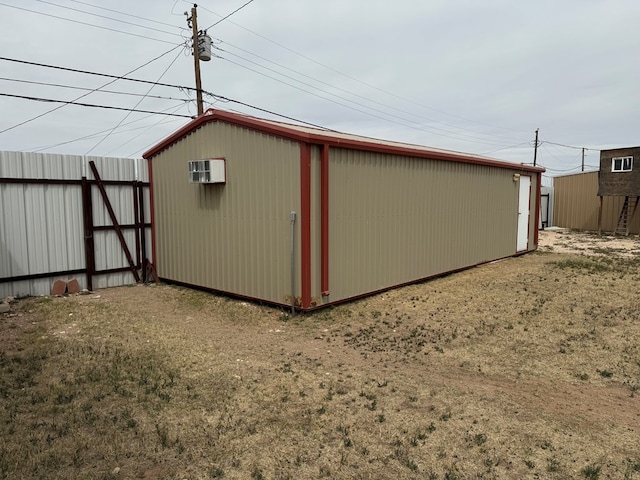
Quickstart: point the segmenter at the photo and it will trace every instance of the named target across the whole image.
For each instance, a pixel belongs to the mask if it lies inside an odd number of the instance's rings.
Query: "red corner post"
[[[323,144],[321,152],[321,190],[320,194],[321,198],[321,294],[324,298],[330,294],[329,287],[329,145]]]
[[[151,226],[151,236],[152,252],[151,252],[153,268],[157,271],[156,246],[156,228],[155,217],[154,194],[153,172],[152,165],[152,161],[150,157],[147,160],[148,167],[149,187],[149,202]]]
[[[302,309],[308,309],[311,305],[311,149],[309,144],[305,143],[300,143],[300,183],[301,201],[300,206],[301,210],[300,215],[301,247],[301,305]]]
[[[534,242],[536,249],[539,244],[539,227],[541,208],[541,201],[542,173],[538,172],[537,175],[537,182],[536,205],[536,212],[535,229]]]

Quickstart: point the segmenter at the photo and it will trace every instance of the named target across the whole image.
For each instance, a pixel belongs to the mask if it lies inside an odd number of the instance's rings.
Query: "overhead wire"
[[[507,137],[502,135],[490,134],[440,121],[435,119],[416,114],[379,101],[369,96],[365,96],[335,85],[329,83],[319,79],[315,76],[308,75],[296,70],[232,44],[223,40],[217,39],[224,44],[277,66],[286,70],[324,85],[374,104],[423,120],[481,135],[485,137],[503,138],[512,141],[519,141],[511,137]],[[248,62],[261,66],[261,67],[280,74],[289,78],[293,78],[245,58],[239,55],[216,46],[215,48]],[[440,130],[459,135],[465,135],[465,134],[443,129]],[[317,87],[304,83],[316,89]],[[430,127],[434,129],[439,127]]]
[[[531,147],[531,142],[521,142],[521,143],[501,148],[482,153],[481,155],[486,155],[494,153],[500,151],[517,148],[525,145],[529,147]]]
[[[127,113],[118,123],[115,127],[114,127],[95,145],[89,150],[84,154],[87,155],[94,150],[112,134],[133,112],[133,110]],[[181,51],[180,50],[176,56],[165,70],[161,74],[157,81],[160,81],[180,56]],[[139,100],[133,108],[136,109],[147,96],[155,86],[153,83],[149,88],[145,95],[141,98]]]
[[[504,146],[504,142],[500,143],[483,141],[477,139],[469,140],[459,137],[464,134],[456,134],[442,133],[434,132],[431,130],[443,130],[436,127],[418,126],[410,124],[406,119],[359,103],[317,88],[302,81],[298,82],[316,89],[326,94],[334,96],[348,102],[373,111],[379,114],[369,112],[337,101],[319,94],[310,91],[251,68],[247,66],[224,57],[219,57],[226,61],[235,65],[271,79],[311,95],[360,113],[408,128],[458,140],[494,146],[499,145]],[[390,117],[398,118],[403,121],[394,120],[378,114],[386,115]],[[268,70],[273,70],[266,67],[262,67]],[[275,72],[277,73],[286,77],[286,75]]]
[[[255,0],[248,0],[247,2],[233,11],[222,18],[205,29],[206,30],[207,30],[217,25],[226,20],[233,15],[253,2]]]
[[[36,101],[50,103],[60,103],[66,105],[73,105],[87,107],[99,108],[134,112],[145,113],[149,113],[187,118],[193,118],[187,115],[172,114],[153,111],[114,106],[93,104],[84,103],[71,100],[70,101],[31,96],[0,93],[0,96]],[[1,134],[4,131],[0,131]]]
[[[523,133],[522,130],[501,126],[493,125],[485,122],[481,122],[471,119],[449,113],[420,103],[413,100],[408,99],[397,94],[383,89],[345,73],[299,52],[256,32],[237,23],[229,19],[228,22],[254,35],[298,56],[351,80],[385,94],[408,103],[414,105],[455,118],[480,125]],[[200,4],[199,7],[217,16],[221,17],[221,15],[211,10]]]
[[[129,78],[126,76],[138,70],[178,48],[183,47],[183,44],[179,44],[161,55],[133,70],[123,75],[116,75],[66,67],[23,60],[0,56],[0,61],[8,61],[28,65],[60,70],[109,78],[119,80],[150,84],[154,84],[160,86],[196,91],[196,88],[167,83],[153,82],[148,80]]]
[[[58,4],[47,0],[34,0],[36,1],[45,4],[84,14],[94,16],[100,18],[109,20],[141,28],[147,29],[153,31],[176,36],[180,36],[179,33],[168,32],[165,30],[161,30],[157,28],[151,27],[146,26],[124,20],[111,17],[90,12],[80,9]]]
[[[169,51],[124,75],[120,76],[65,67],[4,57],[0,57],[0,61],[9,61],[18,63],[79,73],[99,76],[115,79],[101,87],[95,88],[96,91],[118,80],[128,81],[167,87],[177,88],[182,91],[197,91],[192,87],[165,83],[127,77],[125,76],[143,67],[183,45],[178,45]],[[221,95],[202,90],[203,94],[226,102],[232,102],[241,105],[266,113],[293,121],[302,124],[304,124],[330,131],[335,131],[314,123],[302,120],[267,109]],[[44,113],[20,124],[26,123],[42,116],[49,112]],[[20,125],[15,125],[0,132],[1,133]],[[87,95],[87,94],[75,100],[77,100]]]
[[[588,150],[595,150],[592,148],[580,147],[563,144],[562,143],[552,142],[548,140],[543,140],[542,143],[547,143],[547,144],[559,146],[572,149],[583,150],[581,149]]]
[[[107,129],[96,132],[69,140],[53,144],[31,148],[28,150],[34,152],[38,152],[51,149],[56,147],[73,143],[97,137],[109,131],[111,129]],[[126,126],[143,121],[159,113],[164,113],[171,110],[173,114],[179,107],[173,106],[156,113],[152,113],[142,117],[123,124],[123,126]],[[139,130],[148,127],[146,125],[126,130],[121,130],[120,132],[116,132],[115,135],[131,131]],[[163,120],[170,122],[180,121],[179,118],[164,117]]]
[[[111,154],[115,151],[127,145],[149,131],[155,128],[159,125],[163,123],[167,123],[175,120],[168,117],[164,117],[166,118],[161,118],[156,122],[146,127],[143,131],[136,135],[130,138],[130,139],[114,148],[106,153],[107,156]],[[148,147],[146,146],[136,150],[136,151],[130,154],[126,155],[126,157],[132,157],[142,150],[146,149]]]
[[[173,24],[168,23],[155,20],[145,17],[135,15],[128,12],[124,12],[92,4],[78,0],[67,0],[67,1],[88,6],[110,12],[115,13],[129,17],[138,19],[143,20],[149,22],[171,27],[174,28],[185,29],[185,27],[180,27]]]
[[[96,89],[55,83],[34,81],[4,77],[0,77],[0,81],[5,81],[28,84],[47,86],[93,92]],[[104,93],[128,96],[146,96],[140,93],[117,91],[100,89],[98,93]],[[146,95],[147,98],[151,98],[176,101],[185,102],[190,101],[183,98],[181,98],[153,95]]]
[[[181,47],[183,45],[178,45],[158,56],[121,76],[110,75],[109,77],[114,79],[89,92],[88,92],[76,98],[72,101],[75,102],[113,83],[117,80],[122,79],[128,75],[148,65],[170,53],[176,49]],[[0,134],[4,133],[33,121],[60,109],[67,105],[71,102],[63,102],[62,104],[52,109],[26,120],[13,125],[13,126],[0,130]],[[16,61],[27,64],[36,65],[34,62],[27,62],[14,59],[10,59],[5,57],[0,57],[0,60]],[[52,68],[57,68],[54,66],[48,66]],[[38,66],[45,66],[43,63]]]
[[[147,36],[125,31],[103,26],[68,18],[24,8],[13,5],[9,5],[5,3],[0,2],[0,5],[36,14],[58,19],[74,23],[97,28],[110,31],[132,36],[169,44],[174,44],[174,42],[169,41]]]

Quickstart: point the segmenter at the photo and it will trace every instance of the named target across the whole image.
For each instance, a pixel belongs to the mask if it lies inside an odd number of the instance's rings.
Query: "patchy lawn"
[[[638,238],[630,239],[630,247],[608,246],[606,239],[582,252],[580,235],[542,232],[540,252],[498,262],[307,315],[290,317],[285,311],[172,286],[141,286],[106,289],[88,295],[63,298],[27,298],[13,304],[11,313],[0,316],[0,479],[202,479],[206,478],[255,479],[350,479],[587,478],[640,479],[640,263]],[[557,253],[559,243],[573,244],[578,253]]]

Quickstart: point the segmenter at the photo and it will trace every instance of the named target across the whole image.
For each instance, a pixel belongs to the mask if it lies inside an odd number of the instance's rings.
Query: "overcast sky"
[[[248,0],[204,0],[198,3],[198,25],[212,36],[217,57],[201,63],[203,90],[241,103],[223,101],[205,94],[205,106],[278,119],[249,105],[339,131],[490,156],[507,161],[532,163],[535,129],[540,128],[538,163],[548,168],[546,185],[551,176],[580,171],[582,147],[586,147],[586,170],[597,168],[600,149],[640,145],[640,31],[640,2],[636,0],[543,0],[534,3],[510,0],[254,0],[214,27],[208,28]],[[189,87],[196,86],[185,14],[194,4],[179,0],[0,0],[0,23],[2,30],[2,57],[120,76],[137,69],[128,77]],[[187,122],[186,118],[57,104],[0,96],[0,149],[130,157],[136,157]],[[191,91],[120,80],[103,86],[114,79],[0,60],[0,93],[185,115],[196,114],[195,95]],[[86,88],[82,90],[24,82],[36,82]],[[89,92],[100,87],[115,93]]]

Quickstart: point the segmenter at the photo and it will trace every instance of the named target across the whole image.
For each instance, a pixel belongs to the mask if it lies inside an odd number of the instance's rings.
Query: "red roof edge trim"
[[[295,125],[275,124],[268,120],[220,110],[209,109],[144,153],[143,158],[150,159],[179,141],[205,124],[210,122],[221,121],[253,130],[296,141],[313,144],[325,144],[331,147],[360,150],[420,158],[468,163],[512,169],[521,171],[541,173],[546,170],[542,167],[535,167],[528,165],[512,163],[464,153],[435,150],[411,148],[410,144],[406,146],[395,144],[390,144],[362,137],[362,139],[344,138],[332,135],[332,131],[317,129],[318,133],[298,130]]]

